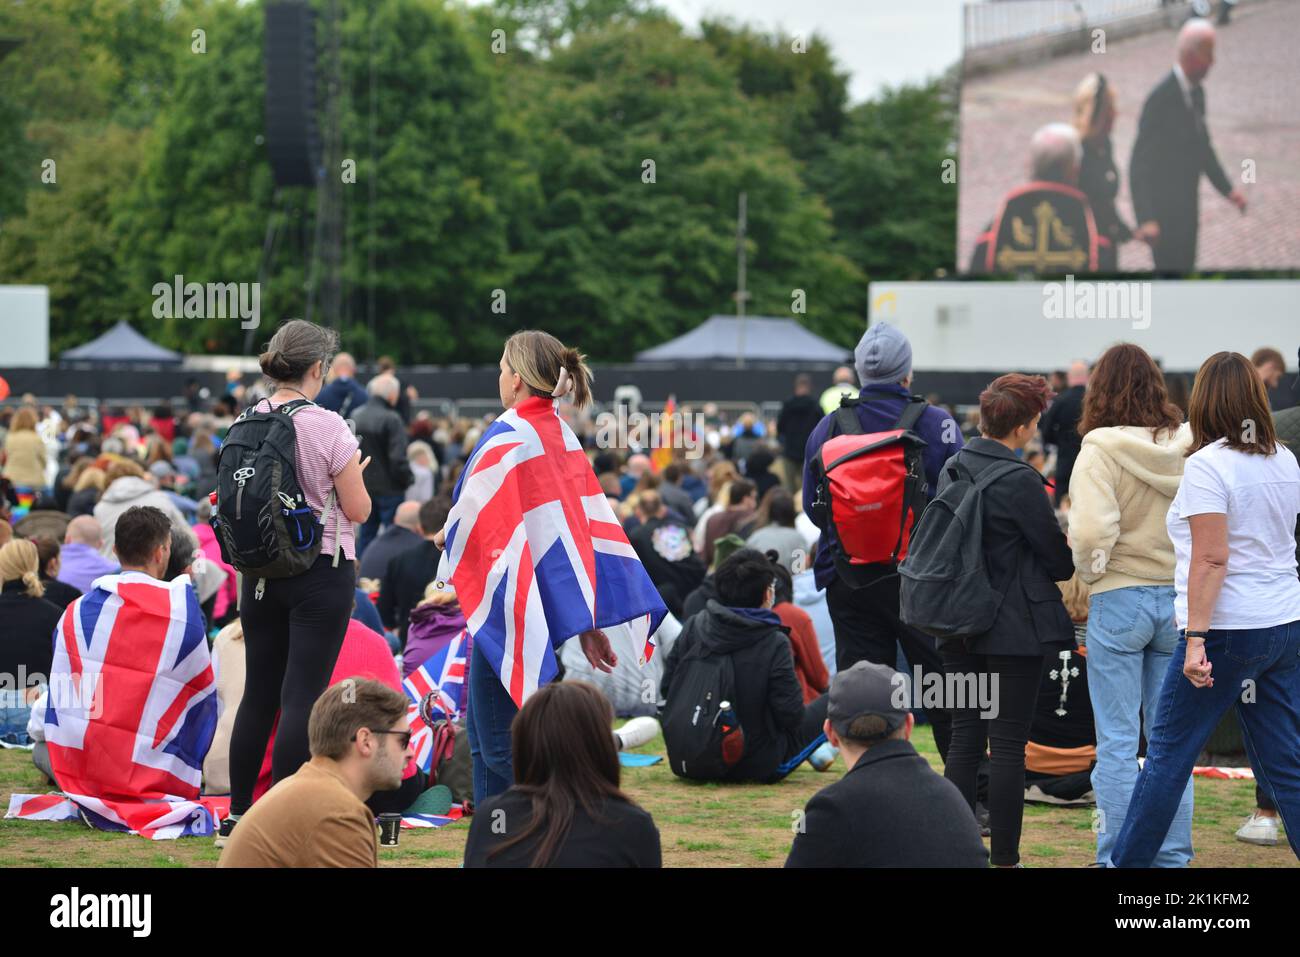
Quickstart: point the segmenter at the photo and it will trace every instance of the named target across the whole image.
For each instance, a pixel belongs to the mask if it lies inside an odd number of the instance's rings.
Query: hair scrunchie
[[[568,369],[562,366],[557,381],[555,388],[552,393],[552,398],[561,398],[570,392],[574,388],[574,383],[568,373]]]

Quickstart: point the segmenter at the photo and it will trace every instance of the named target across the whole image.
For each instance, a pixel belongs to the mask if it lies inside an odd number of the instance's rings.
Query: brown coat
[[[347,785],[335,761],[318,755],[272,788],[240,818],[220,858],[219,867],[377,867],[377,838],[373,814]]]

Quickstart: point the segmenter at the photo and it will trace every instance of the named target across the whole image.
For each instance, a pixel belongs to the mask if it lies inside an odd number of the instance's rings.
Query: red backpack
[[[830,547],[838,575],[850,585],[862,586],[877,578],[882,569],[892,572],[906,556],[912,529],[925,507],[926,482],[921,455],[926,442],[911,430],[929,405],[922,396],[910,396],[893,430],[864,434],[855,408],[863,402],[891,399],[890,395],[868,396],[843,398],[831,424],[831,437],[823,443],[812,465],[818,483],[814,508],[822,518],[826,533],[823,544]]]

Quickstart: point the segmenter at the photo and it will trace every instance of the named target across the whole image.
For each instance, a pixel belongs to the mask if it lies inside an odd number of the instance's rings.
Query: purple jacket
[[[433,656],[444,648],[466,628],[466,620],[457,601],[443,605],[426,604],[417,606],[410,614],[406,644],[403,653],[403,680]],[[470,648],[466,647],[466,660]]]
[[[78,589],[83,593],[90,593],[93,580],[103,575],[115,573],[121,568],[117,563],[105,558],[93,547],[80,543],[69,543],[62,546],[60,552],[60,569],[56,579]]]

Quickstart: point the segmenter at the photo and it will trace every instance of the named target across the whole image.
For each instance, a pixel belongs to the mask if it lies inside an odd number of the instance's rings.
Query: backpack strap
[[[336,490],[332,488],[326,500],[321,516],[322,529],[327,526],[329,513],[333,510],[335,519],[334,532],[335,542],[333,552],[332,567],[338,568],[341,551],[340,531],[341,527],[341,509],[337,506],[336,497]]]
[[[1032,468],[1025,463],[1018,462],[1006,462],[986,469],[976,482],[974,491],[979,493],[998,480],[1022,468]]]
[[[868,402],[886,400],[896,398],[897,394],[869,393],[861,396],[846,395],[841,398],[840,406],[835,410],[833,422],[832,436],[848,434],[852,435],[865,434],[856,411],[858,406]],[[909,395],[894,428],[911,431],[929,406],[928,402],[923,396]]]
[[[856,408],[860,401],[857,397],[845,396],[841,401],[841,405],[836,409],[833,416],[830,437],[841,435],[854,435],[865,434],[856,412]]]
[[[912,431],[923,414],[929,407],[929,403],[923,396],[910,395],[894,428],[906,431]]]
[[[275,410],[291,417],[298,412],[305,408],[317,405],[309,399],[303,398],[293,400],[283,403]]]

